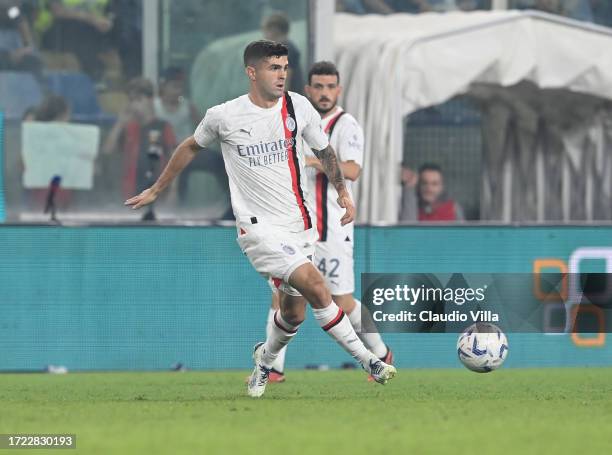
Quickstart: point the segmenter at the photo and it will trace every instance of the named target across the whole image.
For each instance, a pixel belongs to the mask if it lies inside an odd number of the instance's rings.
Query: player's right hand
[[[157,199],[157,193],[150,188],[143,191],[138,195],[131,198],[125,201],[124,205],[129,206],[133,209],[137,209],[152,203]]]

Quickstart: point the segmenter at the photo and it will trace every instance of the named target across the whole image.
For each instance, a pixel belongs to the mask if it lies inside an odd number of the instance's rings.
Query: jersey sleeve
[[[197,127],[193,135],[196,143],[202,147],[206,147],[219,138],[219,129],[221,118],[219,110],[217,106],[208,109],[204,117]]]
[[[314,108],[309,101],[308,102],[305,97],[302,103],[304,114],[304,125],[302,131],[302,135],[310,147],[311,148],[318,151],[326,148],[329,144],[329,140],[327,135],[323,130],[321,124],[321,118],[319,113]]]
[[[345,124],[341,125],[337,125],[342,127],[338,138],[338,150],[336,150],[340,161],[355,161],[359,166],[363,166],[364,144],[364,135],[363,130],[354,118],[350,117],[345,119],[339,119]]]

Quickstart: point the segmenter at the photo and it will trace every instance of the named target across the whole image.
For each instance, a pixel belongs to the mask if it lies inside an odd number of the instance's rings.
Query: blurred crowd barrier
[[[0,121],[3,134],[3,208],[8,222],[48,220],[48,190],[54,176],[62,177],[54,200],[59,219],[139,222],[143,215],[124,209],[124,198],[145,188],[159,173],[175,145],[190,134],[207,108],[244,93],[247,87],[242,68],[242,50],[247,42],[264,37],[286,42],[290,49],[291,72],[290,89],[302,93],[308,62],[308,2],[272,0],[247,2],[240,0],[160,0],[159,73],[157,80],[151,80],[151,94],[142,75],[142,0],[0,0]],[[582,202],[592,196],[592,187],[607,176],[596,172],[600,157],[608,148],[608,113],[597,105],[590,112],[600,126],[602,140],[593,145],[592,161],[566,171],[577,190],[567,194],[564,207],[556,207],[549,201],[533,202],[528,193],[538,191],[537,175],[520,177],[529,183],[520,189],[522,199],[495,188],[495,181],[485,182],[482,177],[488,163],[483,162],[483,150],[492,139],[485,129],[504,108],[484,113],[477,100],[461,98],[415,113],[405,120],[404,159],[401,172],[405,196],[398,210],[402,221],[506,220],[503,205],[514,204],[521,220],[610,219],[609,197],[590,207]],[[155,218],[163,220],[232,220],[229,189],[220,150],[212,149],[200,154],[155,208]],[[337,0],[336,11],[357,14],[386,14],[486,10],[492,8],[489,0]],[[611,25],[612,3],[602,0],[509,0],[510,8],[531,8],[605,25]],[[567,149],[579,147],[580,138],[559,138],[533,125],[527,129],[541,142],[564,141]],[[451,206],[430,214],[424,182],[433,175],[429,194],[453,200]],[[518,144],[508,143],[509,154],[520,152]],[[433,164],[433,169],[419,180],[419,171]],[[583,175],[581,169],[594,169]]]

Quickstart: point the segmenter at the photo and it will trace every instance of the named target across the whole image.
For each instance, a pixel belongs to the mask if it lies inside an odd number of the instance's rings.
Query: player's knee
[[[281,311],[282,318],[289,324],[293,326],[297,326],[304,322],[305,318],[305,312],[297,309],[294,310],[290,309],[285,309]]]

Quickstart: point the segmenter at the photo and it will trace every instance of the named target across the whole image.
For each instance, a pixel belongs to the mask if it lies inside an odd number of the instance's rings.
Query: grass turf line
[[[417,454],[532,453],[583,454],[612,452],[612,368],[570,369],[503,369],[490,374],[477,374],[462,370],[403,370],[385,387],[366,382],[362,371],[289,371],[286,384],[271,384],[263,398],[252,399],[245,396],[244,372],[130,373],[82,373],[63,375],[0,375],[0,433],[76,433],[78,449],[69,453],[104,454],[283,453],[412,453]],[[28,453],[50,453],[46,450],[29,450]],[[0,455],[12,452],[3,449]]]

